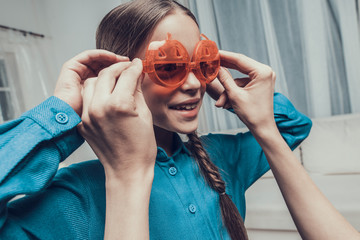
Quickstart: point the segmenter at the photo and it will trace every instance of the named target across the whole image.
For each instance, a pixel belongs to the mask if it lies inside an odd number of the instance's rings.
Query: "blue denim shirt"
[[[40,105],[22,115],[19,119],[0,125],[0,239],[103,239],[105,219],[105,175],[101,163],[97,160],[83,162],[57,171],[60,163],[84,142],[83,138],[77,133],[76,126],[81,120],[69,105],[55,97],[51,97]],[[207,185],[199,172],[198,167],[186,146],[176,134],[175,136],[176,152],[170,157],[159,147],[155,167],[155,173],[150,200],[149,213],[151,239],[231,239],[222,223],[218,194]],[[268,170],[269,166],[262,150],[250,132],[235,135],[211,134],[200,137],[212,160],[220,169],[227,186],[227,191],[238,208],[243,218],[245,218],[245,190]],[[274,94],[274,110],[276,123],[282,135],[290,147],[294,149],[308,136],[311,126],[311,120],[297,111],[282,94]],[[17,194],[27,194],[23,198],[9,202]]]

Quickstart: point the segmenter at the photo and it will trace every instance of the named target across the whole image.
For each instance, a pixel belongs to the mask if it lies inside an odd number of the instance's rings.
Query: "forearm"
[[[151,189],[154,176],[154,166],[136,172],[128,170],[119,176],[108,172],[106,174],[106,210],[105,233],[104,239],[149,239],[149,205]]]
[[[40,191],[47,187],[56,173],[60,162],[73,152],[75,149],[83,143],[83,139],[74,128],[80,120],[77,114],[65,103],[54,97],[51,97],[38,106],[23,114],[20,118],[4,124],[0,125],[0,229],[8,217],[6,213],[7,202],[15,196],[21,194],[32,194]],[[59,112],[67,116],[67,121],[59,122],[57,117]]]
[[[294,221],[303,239],[356,239],[360,239],[359,233],[349,224],[320,191],[313,182],[300,163],[285,142],[278,131],[274,126],[269,128],[258,130],[253,130],[253,134],[263,149],[280,189]]]

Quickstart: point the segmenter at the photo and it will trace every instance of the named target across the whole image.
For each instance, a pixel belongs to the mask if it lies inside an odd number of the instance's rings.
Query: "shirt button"
[[[188,208],[190,212],[194,214],[196,211],[197,210],[195,205],[194,204],[190,204]]]
[[[69,120],[68,115],[64,113],[60,112],[56,114],[55,118],[58,123],[62,124],[66,124]]]
[[[177,171],[178,170],[174,167],[170,167],[168,171],[169,171],[169,174],[173,176],[176,175]]]

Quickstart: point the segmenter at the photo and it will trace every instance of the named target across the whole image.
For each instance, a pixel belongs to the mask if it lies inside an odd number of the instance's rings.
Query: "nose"
[[[196,92],[201,88],[202,84],[197,78],[192,71],[188,74],[188,75],[185,81],[181,86],[182,91],[187,92]]]

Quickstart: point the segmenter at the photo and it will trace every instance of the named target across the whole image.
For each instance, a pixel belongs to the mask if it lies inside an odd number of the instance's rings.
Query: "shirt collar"
[[[157,155],[156,160],[158,161],[162,161],[162,162],[170,160],[170,158],[175,158],[178,154],[183,153],[185,153],[189,155],[190,156],[191,154],[189,150],[188,150],[178,134],[176,133],[174,133],[173,137],[174,149],[176,149],[171,157],[169,157],[164,149],[160,147],[157,147]]]

